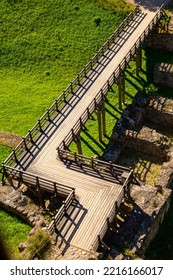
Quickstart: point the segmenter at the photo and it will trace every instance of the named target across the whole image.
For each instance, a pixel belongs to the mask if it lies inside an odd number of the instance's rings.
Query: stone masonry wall
[[[147,46],[152,48],[155,49],[160,50],[164,50],[166,52],[173,52],[173,34],[167,33],[158,33],[160,34],[155,34],[148,39]]]
[[[172,64],[164,63],[159,63],[155,66],[154,71],[154,81],[156,84],[160,84],[166,86],[173,87],[173,66]]]
[[[168,129],[173,129],[173,100],[164,98],[162,97],[160,97],[156,99],[151,99],[148,105],[145,109],[145,118],[150,121],[154,122],[155,123],[160,125],[158,126]]]
[[[163,143],[161,139],[163,138],[162,134],[158,133],[154,130],[144,126],[140,131],[141,132],[136,132],[131,130],[127,130],[126,133],[126,144],[127,146],[136,150],[140,152],[152,155],[163,160],[166,160],[166,157],[170,147],[170,142],[167,142]]]

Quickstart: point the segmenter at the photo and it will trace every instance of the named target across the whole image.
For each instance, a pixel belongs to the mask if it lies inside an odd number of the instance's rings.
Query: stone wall
[[[172,64],[164,63],[160,63],[156,64],[156,65],[154,69],[154,81],[156,84],[160,84],[166,86],[173,87],[173,66]]]
[[[140,152],[152,155],[160,159],[165,160],[166,160],[167,154],[171,145],[170,141],[163,143],[162,139],[163,135],[150,128],[143,126],[141,130],[138,132],[130,130],[126,130],[126,145],[131,148],[132,148],[137,151]]]
[[[169,130],[173,130],[173,100],[161,97],[157,98],[152,98],[149,103],[147,107],[146,105],[145,112],[145,118],[151,122],[158,124],[161,128],[165,128],[166,130],[171,129]]]
[[[142,256],[146,251],[150,243],[155,237],[164,218],[164,217],[168,210],[170,205],[171,195],[172,194],[171,190],[165,188],[162,194],[158,193],[155,187],[147,186],[142,187],[134,186],[132,190],[132,197],[136,196],[135,197],[135,201],[138,206],[145,215],[140,227],[134,238],[133,242],[131,245],[131,252]]]
[[[160,34],[155,34],[149,37],[147,42],[147,46],[152,48],[155,49],[160,50],[164,50],[166,52],[173,52],[173,34],[167,33],[158,33]]]

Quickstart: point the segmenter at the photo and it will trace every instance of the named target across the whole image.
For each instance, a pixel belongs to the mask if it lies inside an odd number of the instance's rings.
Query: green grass
[[[18,249],[18,246],[20,242],[25,242],[27,238],[27,236],[31,228],[31,227],[21,220],[14,215],[8,213],[1,209],[0,214],[0,219],[1,223],[0,230],[0,236],[8,255],[9,260],[10,259],[20,259],[20,253]]]
[[[20,135],[25,135],[28,129],[30,129],[46,109],[62,91],[90,59],[116,28],[125,16],[129,8],[122,0],[122,12],[116,12],[116,6],[114,10],[103,7],[100,1],[92,0],[77,0],[73,1],[67,0],[38,0],[24,1],[1,0],[1,7],[0,11],[1,25],[0,37],[1,41],[0,52],[0,82],[1,86],[0,93],[1,114],[0,119],[0,130],[10,131]],[[115,3],[118,1],[111,1]]]

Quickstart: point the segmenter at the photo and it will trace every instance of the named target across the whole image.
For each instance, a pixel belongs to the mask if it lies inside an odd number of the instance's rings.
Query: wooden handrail
[[[124,172],[131,172],[131,169],[126,167],[120,166],[115,164],[90,157],[89,157],[82,155],[62,149],[63,150],[58,149],[58,153],[61,160],[70,160],[75,162],[78,164],[89,166],[95,170],[100,171],[100,172],[103,171],[111,173],[113,173],[120,176]]]
[[[62,205],[55,216],[54,216],[53,220],[48,227],[48,229],[50,232],[54,232],[53,231],[58,223],[59,223],[64,216],[64,215],[67,211],[71,205],[75,198],[75,192],[73,189],[69,194],[66,199],[63,203]]]

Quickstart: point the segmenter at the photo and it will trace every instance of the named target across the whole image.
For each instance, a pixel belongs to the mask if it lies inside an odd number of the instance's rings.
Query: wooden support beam
[[[38,192],[39,202],[43,209],[45,209],[45,205],[42,193],[40,186],[39,179],[37,175],[36,180],[36,187],[38,188]]]
[[[123,110],[122,109],[122,105],[125,104],[125,75],[122,73],[120,76],[118,84],[119,92],[119,109]]]
[[[98,110],[97,112],[98,126],[99,141],[102,142],[102,125],[101,114],[101,110]]]
[[[5,184],[5,178],[7,178],[7,173],[5,167],[4,162],[2,162],[2,186],[6,185]]]
[[[104,137],[106,134],[106,115],[105,106],[105,102],[103,102],[102,107],[102,119],[103,133]]]
[[[139,76],[140,71],[142,67],[142,49],[141,49],[137,52],[136,57],[136,75]]]
[[[75,140],[77,147],[78,151],[79,152],[77,153],[82,155],[82,148],[80,136],[80,132],[77,136],[76,134],[76,142]]]

